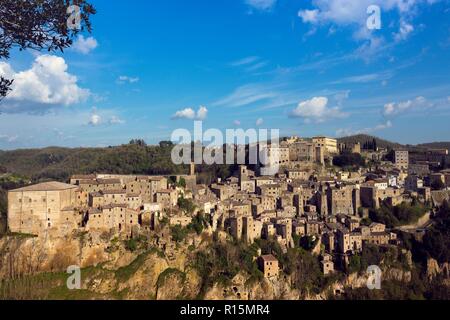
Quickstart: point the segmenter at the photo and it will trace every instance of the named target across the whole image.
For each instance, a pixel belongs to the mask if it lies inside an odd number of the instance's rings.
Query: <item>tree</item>
[[[337,156],[333,158],[333,163],[335,166],[342,167],[360,167],[365,165],[365,161],[360,154],[352,153],[344,153],[343,155]]]
[[[143,147],[147,146],[146,142],[142,139],[133,139],[128,143],[131,145],[135,145]]]
[[[79,33],[85,31],[91,32],[91,28],[90,16],[96,13],[95,8],[85,0],[2,0],[0,3],[0,59],[9,59],[11,50],[15,48],[21,50],[32,49],[40,51],[46,50],[47,52],[62,51],[72,45],[74,37]],[[10,90],[14,80],[0,77],[0,100],[6,96]]]

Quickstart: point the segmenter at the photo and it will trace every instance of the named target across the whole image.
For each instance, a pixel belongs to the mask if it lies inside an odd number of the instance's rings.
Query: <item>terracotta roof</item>
[[[11,192],[15,192],[34,191],[60,191],[74,189],[78,189],[78,186],[53,181],[51,182],[47,182],[33,185],[13,190],[9,191]]]
[[[268,262],[278,262],[278,260],[272,255],[262,255],[261,258],[263,261]]]

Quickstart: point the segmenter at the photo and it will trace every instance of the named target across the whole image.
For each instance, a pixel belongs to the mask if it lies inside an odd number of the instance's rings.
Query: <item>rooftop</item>
[[[263,261],[268,262],[278,262],[278,260],[272,255],[262,255],[261,258]]]
[[[50,182],[47,182],[28,186],[10,191],[11,192],[21,192],[30,191],[28,192],[37,191],[60,191],[74,189],[78,189],[78,186],[63,183],[54,181]]]

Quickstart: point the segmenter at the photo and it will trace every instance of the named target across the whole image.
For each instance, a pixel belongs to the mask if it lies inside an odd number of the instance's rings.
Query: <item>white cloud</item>
[[[336,118],[342,118],[347,115],[341,111],[339,107],[335,107],[331,108],[328,107],[328,98],[324,97],[315,97],[310,100],[300,102],[298,106],[291,112],[290,117],[295,118],[302,118],[308,121],[322,122],[329,119]]]
[[[237,120],[236,120],[232,123],[236,126],[241,126],[241,121]]]
[[[277,0],[245,0],[245,3],[251,7],[258,10],[265,11],[271,10],[276,4],[277,2]]]
[[[380,7],[383,12],[394,10],[398,11],[400,15],[405,16],[412,13],[420,4],[428,4],[430,5],[438,1],[416,0],[341,0],[313,0],[312,3],[315,8],[314,10],[301,10],[298,15],[303,18],[305,16],[314,18],[304,22],[317,23],[332,22],[339,25],[343,25],[356,24],[365,25],[368,17],[367,10],[371,5],[376,5]],[[310,11],[317,11],[311,14]]]
[[[398,41],[406,40],[410,34],[414,31],[414,26],[402,20],[400,23],[400,27],[399,32],[394,34],[394,38],[397,42]]]
[[[101,123],[101,116],[95,113],[93,114],[92,114],[89,121],[89,125],[96,126],[100,125]]]
[[[263,118],[259,118],[258,120],[257,118],[256,125],[256,126],[260,126],[264,124],[264,119]]]
[[[393,74],[392,72],[388,71],[385,72],[368,74],[347,77],[337,81],[332,82],[333,84],[352,83],[368,83],[376,81],[382,81],[387,80],[392,78]]]
[[[303,10],[299,11],[298,16],[302,19],[304,23],[316,23],[318,20],[319,10],[317,9],[313,9],[315,10]]]
[[[383,115],[386,117],[390,117],[416,110],[421,109],[427,108],[432,106],[432,103],[428,102],[424,97],[421,96],[414,99],[415,100],[410,100],[396,103],[392,102],[385,105],[383,111]]]
[[[76,41],[73,43],[72,48],[75,51],[85,55],[88,54],[93,50],[98,47],[98,43],[96,39],[92,37],[85,38],[83,35],[79,35]]]
[[[118,125],[123,124],[126,122],[120,118],[116,115],[112,114],[113,110],[99,110],[95,107],[93,107],[91,113],[89,117],[88,125],[92,126],[109,125]]]
[[[109,124],[113,125],[118,124],[124,124],[125,122],[125,121],[116,116],[111,116],[109,120]]]
[[[396,12],[400,18],[399,30],[398,33],[393,33],[393,39],[398,42],[406,39],[414,31],[414,27],[411,21],[420,10],[420,6],[432,5],[440,0],[312,0],[313,9],[304,9],[299,11],[298,16],[306,23],[313,25],[313,28],[330,24],[340,26],[352,26],[357,28],[352,37],[357,41],[363,41],[368,42],[359,48],[360,57],[365,58],[370,54],[373,55],[383,51],[385,39],[367,28],[367,20],[369,17],[367,10],[370,6],[375,5],[381,7],[381,27],[384,28],[388,26],[388,12]]]
[[[246,57],[239,60],[235,61],[231,63],[231,66],[237,67],[238,66],[247,65],[255,62],[259,60],[259,57],[255,56],[249,56],[251,57]]]
[[[15,72],[10,65],[4,62],[0,62],[0,75],[10,79],[14,79],[12,90],[4,101],[4,105],[0,107],[0,111],[12,113],[26,111],[42,112],[51,107],[51,106],[60,105],[68,106],[85,101],[90,96],[90,91],[79,87],[77,77],[68,73],[68,66],[63,58],[51,55],[39,55],[35,60],[31,68],[25,71]]]
[[[208,109],[206,107],[202,106],[201,106],[197,112],[197,120],[205,120],[207,116],[208,112]]]
[[[277,97],[279,95],[275,92],[269,87],[257,84],[250,84],[239,87],[232,93],[228,96],[214,103],[214,106],[239,107],[247,105],[269,99]]]
[[[186,108],[182,110],[176,112],[172,117],[173,120],[179,119],[198,120],[202,121],[206,119],[208,113],[208,109],[206,107],[202,106],[201,106],[197,112],[191,108]]]
[[[119,76],[119,77],[117,81],[119,84],[128,83],[132,84],[135,83],[139,82],[139,77],[132,77],[126,76],[122,75],[124,76]]]

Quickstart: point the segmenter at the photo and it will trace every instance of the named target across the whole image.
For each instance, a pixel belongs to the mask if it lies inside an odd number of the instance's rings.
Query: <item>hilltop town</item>
[[[152,244],[167,257],[174,257],[178,244],[186,242],[192,250],[200,243],[185,236],[192,229],[199,236],[205,233],[213,236],[208,241],[242,243],[256,249],[251,262],[268,282],[283,278],[286,269],[279,257],[294,248],[301,248],[311,253],[318,262],[323,276],[348,272],[366,248],[378,247],[383,253],[395,248],[398,260],[406,259],[407,265],[412,266],[411,252],[404,245],[405,234],[420,242],[433,223],[435,216],[450,197],[450,171],[443,169],[443,163],[449,163],[450,157],[447,149],[429,149],[411,154],[405,149],[390,150],[378,148],[375,141],[364,143],[340,143],[335,139],[324,137],[305,139],[290,137],[275,145],[266,146],[269,155],[274,155],[280,170],[275,176],[260,176],[260,168],[243,165],[231,176],[226,179],[217,178],[211,185],[197,184],[196,165],[191,164],[189,175],[160,176],[103,174],[73,175],[67,183],[53,181],[31,185],[8,191],[8,211],[7,218],[8,232],[12,235],[32,235],[40,239],[57,239],[80,233],[107,235],[107,239],[120,239],[130,244],[135,239],[152,239]],[[437,263],[436,272],[449,276],[448,264]],[[270,247],[259,245],[261,241],[275,243]]]

